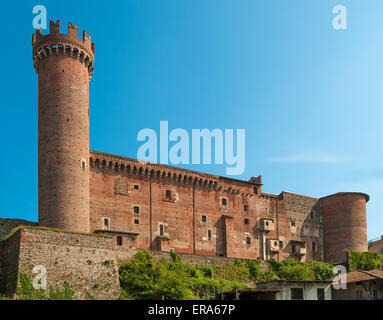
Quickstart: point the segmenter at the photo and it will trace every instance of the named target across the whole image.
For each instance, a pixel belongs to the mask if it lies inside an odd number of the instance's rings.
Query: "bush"
[[[247,286],[234,279],[247,279],[249,275],[249,269],[239,260],[224,267],[213,265],[194,266],[182,263],[180,257],[175,253],[171,253],[172,262],[165,259],[155,263],[151,253],[144,251],[140,251],[128,262],[120,266],[120,271],[121,299],[158,299],[185,300],[208,299],[220,292],[247,288]],[[233,277],[230,280],[225,278]]]
[[[383,254],[375,253],[377,252],[350,252],[348,256],[348,267],[349,271],[358,270],[363,270],[367,271],[375,269],[379,267],[379,266],[383,266]]]
[[[316,261],[312,260],[314,261],[311,261],[307,264],[309,268],[313,271],[315,276],[315,280],[328,280],[334,277],[333,270],[334,266],[333,264]]]
[[[316,261],[312,261],[307,264],[290,259],[281,261],[269,260],[266,266],[262,266],[261,260],[251,260],[244,262],[238,259],[221,266],[215,264],[195,266],[183,263],[179,255],[174,252],[170,252],[171,262],[164,258],[155,264],[152,254],[145,251],[139,251],[131,260],[120,266],[121,299],[165,299],[180,300],[209,299],[224,291],[232,291],[236,289],[248,289],[251,283],[271,281],[278,278],[289,280],[324,280],[329,279],[333,276],[332,271],[333,265]]]
[[[55,289],[51,286],[48,294],[45,289],[34,289],[32,282],[32,276],[28,274],[20,274],[19,285],[17,289],[17,299],[22,300],[72,300],[75,292],[72,290],[67,282],[64,282],[64,288],[57,288]]]

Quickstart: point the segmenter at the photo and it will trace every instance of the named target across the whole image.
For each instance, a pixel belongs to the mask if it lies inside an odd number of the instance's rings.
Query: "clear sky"
[[[68,1],[7,1],[1,5],[2,40],[0,44],[1,60],[1,117],[2,155],[0,162],[2,173],[0,216],[37,221],[37,76],[33,68],[31,47],[33,6],[41,4],[46,6],[49,19],[62,21],[62,33],[67,31],[66,21],[78,24],[81,31],[85,28],[96,44],[95,72],[90,84],[90,149],[136,158],[138,148],[142,143],[136,140],[138,130],[151,128],[159,132],[159,121],[169,121],[169,129],[182,128],[189,132],[193,129],[246,129],[246,168],[243,175],[234,177],[247,180],[252,176],[263,175],[264,191],[278,194],[283,190],[319,197],[342,191],[358,191],[367,193],[372,197],[367,207],[368,239],[383,235],[383,150],[382,146],[383,92],[383,0],[322,0],[318,1],[296,0],[166,0]],[[348,9],[347,30],[335,30],[332,26],[332,8],[340,3]],[[186,168],[221,175],[226,175],[226,165],[182,165]]]

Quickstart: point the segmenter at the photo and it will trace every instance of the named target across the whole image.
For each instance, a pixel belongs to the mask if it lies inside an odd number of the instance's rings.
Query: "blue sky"
[[[140,144],[136,139],[138,131],[144,128],[151,128],[159,132],[159,121],[169,121],[169,129],[182,128],[189,132],[193,129],[246,129],[246,169],[243,175],[234,177],[247,180],[252,176],[263,175],[263,191],[279,193],[283,190],[319,197],[342,191],[362,191],[372,196],[367,206],[368,239],[383,235],[381,212],[383,208],[382,88],[383,68],[383,2],[379,0],[362,1],[250,0],[141,0],[82,2],[84,1],[37,1],[9,2],[2,4],[1,78],[2,108],[1,127],[3,156],[0,160],[3,186],[1,194],[0,216],[37,220],[37,78],[32,63],[31,44],[33,5],[46,5],[49,19],[62,21],[62,32],[67,32],[66,21],[78,24],[81,31],[85,28],[96,44],[95,72],[90,84],[90,121],[91,149],[135,158]],[[348,12],[348,30],[335,30],[332,26],[332,8],[339,4],[346,5]],[[225,176],[227,165],[183,165],[183,167]]]

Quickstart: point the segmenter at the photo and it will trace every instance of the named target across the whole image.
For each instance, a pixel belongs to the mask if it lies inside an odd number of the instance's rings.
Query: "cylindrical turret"
[[[347,252],[352,251],[364,252],[368,251],[367,238],[366,213],[366,204],[370,198],[367,194],[354,192],[341,192],[320,199],[321,201],[323,220],[323,230],[324,260],[327,262],[345,262],[347,258]]]
[[[68,34],[60,34],[60,21],[54,22],[50,21],[50,34],[42,35],[41,31],[37,30],[32,39],[33,51],[33,63],[38,76],[38,177],[39,225],[72,231],[85,232],[90,232],[89,132],[89,81],[93,73],[94,63],[94,46],[89,35],[84,31],[82,40],[78,39],[78,27],[68,23]]]

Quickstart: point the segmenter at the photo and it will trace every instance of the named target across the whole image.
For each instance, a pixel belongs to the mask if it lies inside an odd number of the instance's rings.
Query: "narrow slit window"
[[[110,219],[108,218],[103,218],[103,230],[109,230],[110,228]]]

